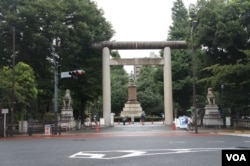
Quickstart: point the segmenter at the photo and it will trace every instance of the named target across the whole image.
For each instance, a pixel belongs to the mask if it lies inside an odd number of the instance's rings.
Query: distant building
[[[134,65],[134,80],[136,81],[139,77],[140,70],[143,65]],[[150,52],[150,53],[149,57],[144,57],[147,58],[160,58],[160,55],[156,55],[155,52]]]

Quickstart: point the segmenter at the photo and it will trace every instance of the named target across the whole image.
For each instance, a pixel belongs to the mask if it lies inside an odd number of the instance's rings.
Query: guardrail
[[[250,120],[246,119],[247,120],[243,119],[237,119],[233,120],[233,123],[235,128],[239,127],[250,128]]]

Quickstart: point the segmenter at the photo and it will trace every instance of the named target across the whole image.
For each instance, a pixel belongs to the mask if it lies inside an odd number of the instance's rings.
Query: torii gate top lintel
[[[186,49],[187,47],[186,41],[102,41],[104,42],[95,43],[91,45],[91,48],[96,49],[102,49],[105,47],[109,48],[110,49],[162,49],[166,47],[170,47],[172,49]]]

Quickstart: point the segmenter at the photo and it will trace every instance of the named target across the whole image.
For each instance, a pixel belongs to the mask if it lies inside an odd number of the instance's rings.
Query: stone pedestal
[[[131,82],[128,88],[128,101],[126,102],[122,112],[121,112],[120,116],[123,117],[123,116],[128,117],[140,117],[143,111],[141,105],[137,100],[137,94],[136,96],[137,92],[136,85],[135,86],[133,82]]]
[[[76,121],[74,120],[73,113],[73,109],[71,108],[64,108],[62,109],[61,110],[61,115],[60,126],[62,129],[63,130],[72,130],[76,129]]]
[[[131,103],[127,102],[127,104],[126,102],[122,112],[121,113],[122,118],[123,116],[130,117],[140,117],[143,111],[141,106],[139,102],[135,103]]]
[[[219,127],[223,125],[223,120],[220,115],[218,110],[218,106],[216,105],[206,105],[205,108],[205,114],[203,120],[203,125],[206,126],[219,126]]]

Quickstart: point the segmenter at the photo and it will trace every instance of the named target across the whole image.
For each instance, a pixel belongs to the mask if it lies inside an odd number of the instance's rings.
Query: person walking
[[[124,116],[122,117],[123,125],[127,124],[126,123],[126,117]]]
[[[145,117],[145,112],[143,111],[141,115],[141,124],[144,125]]]

